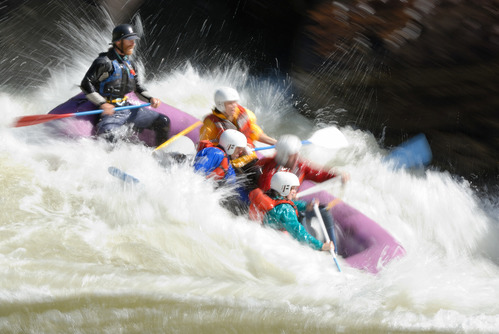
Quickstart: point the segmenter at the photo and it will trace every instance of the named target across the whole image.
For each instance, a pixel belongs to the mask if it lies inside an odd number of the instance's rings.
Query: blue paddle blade
[[[420,134],[403,143],[391,151],[383,160],[387,162],[393,162],[396,169],[403,168],[412,168],[426,166],[432,161],[432,154],[431,149],[425,135],[424,134]]]
[[[128,183],[132,183],[135,184],[140,182],[138,179],[126,173],[115,167],[112,167],[112,166],[108,168],[108,171],[111,175],[120,179],[124,182]]]

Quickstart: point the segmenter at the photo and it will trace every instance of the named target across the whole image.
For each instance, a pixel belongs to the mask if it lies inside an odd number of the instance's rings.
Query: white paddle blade
[[[298,192],[296,196],[298,198],[326,190],[327,191],[331,191],[333,184],[339,179],[341,178],[337,177],[334,177],[334,178],[324,181],[320,183],[317,183],[307,189]]]
[[[175,163],[184,162],[186,158],[195,156],[196,149],[193,141],[189,137],[183,136],[179,136],[173,141],[168,145],[163,147],[158,150],[153,150],[153,156],[159,164],[166,168],[170,166]]]
[[[308,140],[310,142],[315,145],[320,146],[324,148],[331,149],[339,149],[348,146],[348,142],[345,136],[341,132],[338,128],[334,127],[327,127],[316,131]]]
[[[194,142],[188,137],[184,136],[179,136],[176,140],[171,142],[168,146],[164,147],[157,151],[168,153],[174,152],[183,154],[187,155],[196,153],[196,150]]]

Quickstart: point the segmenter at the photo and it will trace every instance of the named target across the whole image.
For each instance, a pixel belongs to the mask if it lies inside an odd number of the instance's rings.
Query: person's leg
[[[168,117],[162,114],[156,112],[152,110],[143,108],[133,110],[127,122],[133,124],[136,129],[140,132],[144,129],[152,129],[155,133],[155,137],[156,147],[164,142],[169,138],[170,126],[170,121]]]
[[[155,132],[155,136],[156,146],[158,146],[167,141],[169,137],[170,131],[170,120],[167,116],[160,114],[159,115],[153,123],[151,129]]]
[[[331,241],[337,246],[337,242],[335,233],[334,228],[334,222],[333,218],[329,212],[325,207],[320,207],[320,212],[326,228],[328,234]],[[335,249],[336,254],[337,253],[337,249]]]
[[[249,208],[247,204],[241,200],[240,196],[238,195],[231,195],[233,196],[228,196],[222,199],[221,199],[220,203],[222,207],[223,207],[232,213],[237,216],[244,216],[248,214],[248,210]]]
[[[300,215],[302,215],[301,219],[299,219],[300,223],[304,226],[307,232],[315,238],[317,238],[319,237],[316,232],[316,231],[312,226],[312,218],[315,217],[315,213],[312,211],[306,211],[303,215],[300,211]]]
[[[130,115],[130,110],[119,110],[112,115],[108,115],[102,116],[96,126],[96,134],[103,137],[107,140],[114,143],[117,139],[116,131],[126,123],[128,118]]]

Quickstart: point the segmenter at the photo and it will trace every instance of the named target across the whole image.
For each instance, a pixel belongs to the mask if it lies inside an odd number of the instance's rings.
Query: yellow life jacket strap
[[[117,104],[125,102],[128,98],[126,95],[125,97],[112,100],[107,100],[108,103]]]
[[[236,168],[240,168],[244,166],[250,162],[258,158],[255,152],[253,151],[251,154],[245,155],[231,161],[232,166]]]

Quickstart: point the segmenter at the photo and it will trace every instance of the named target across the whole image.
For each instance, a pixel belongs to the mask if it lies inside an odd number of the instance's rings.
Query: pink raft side
[[[88,115],[68,118],[52,121],[48,123],[54,127],[56,131],[65,136],[74,138],[83,137],[89,137],[95,135],[95,126],[98,120],[99,115]],[[154,110],[169,117],[171,123],[170,130],[170,137],[175,135],[200,120],[189,114],[162,102],[160,106]],[[50,111],[49,114],[60,114],[80,112],[99,109],[94,104],[88,101],[82,92]],[[154,143],[154,135],[152,131],[148,130],[144,130],[138,137],[152,147]],[[200,126],[185,135],[190,138],[194,143],[198,142]],[[136,105],[145,103],[138,99],[134,93],[128,95],[130,103]]]
[[[392,260],[401,257],[405,255],[405,250],[402,245],[385,230],[372,220],[357,210],[325,191],[300,198],[308,202],[314,198],[319,199],[321,204],[327,204],[334,200],[336,204],[331,208],[330,212],[334,219],[337,229],[337,240],[339,253],[347,262],[352,267],[366,270],[372,273],[377,273],[387,264]],[[304,181],[299,190],[307,189],[315,184],[309,181]]]

